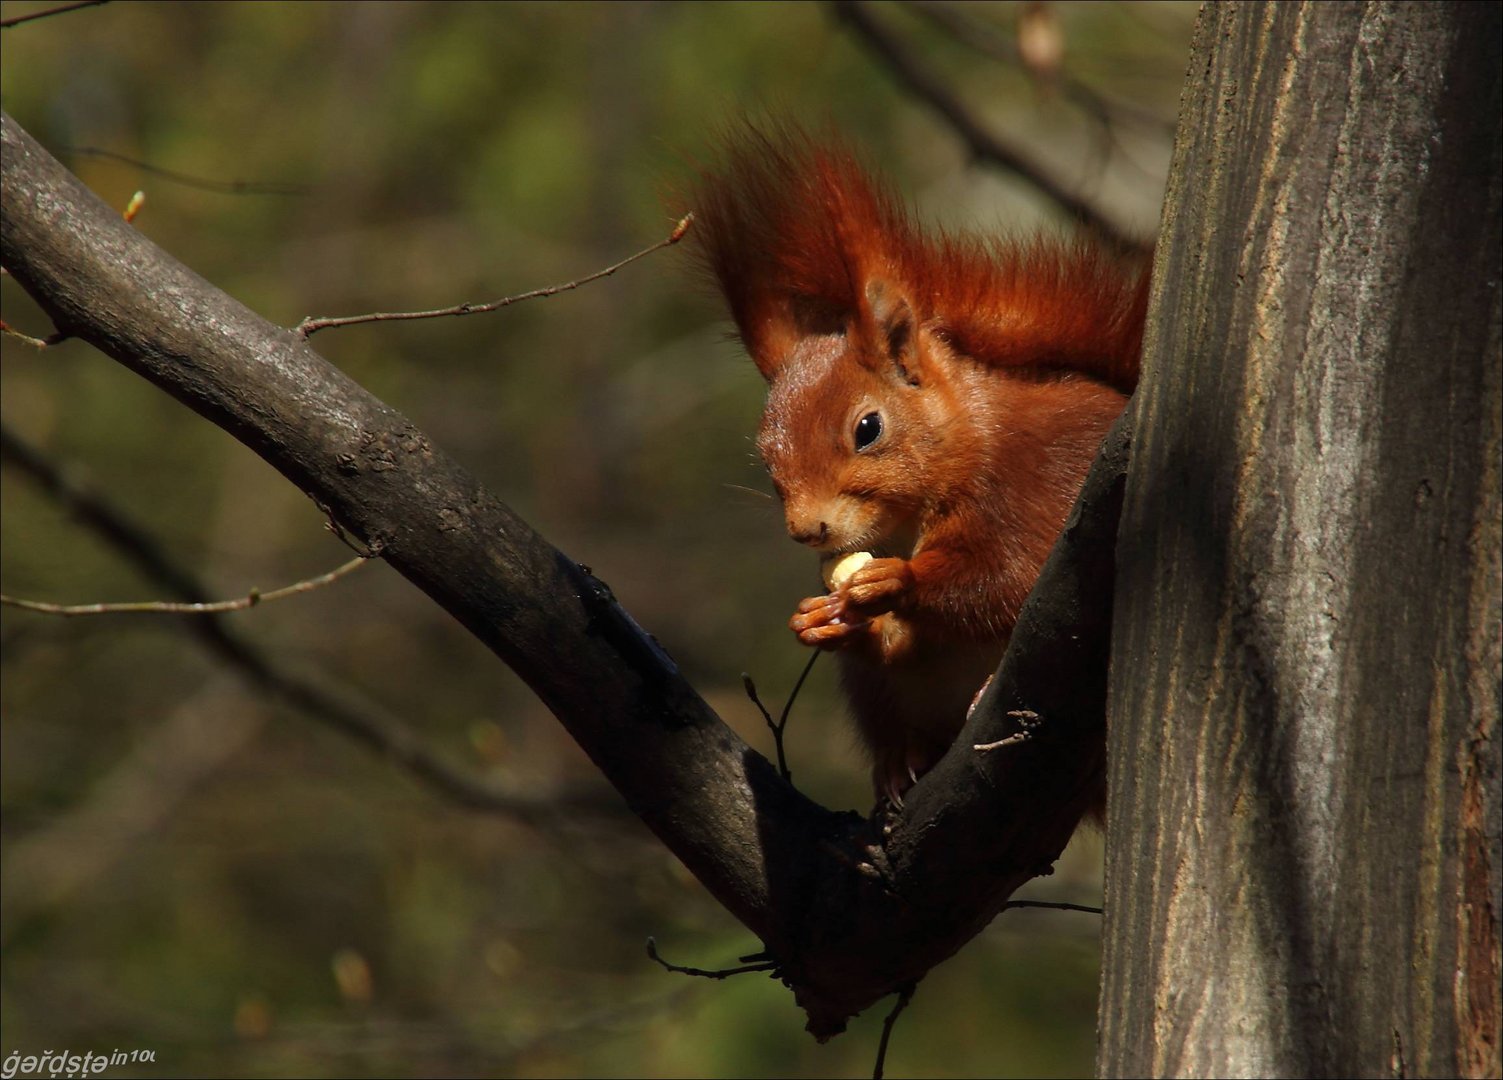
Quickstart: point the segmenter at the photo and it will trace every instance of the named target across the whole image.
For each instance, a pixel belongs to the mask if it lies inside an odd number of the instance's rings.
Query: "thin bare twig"
[[[28,22],[89,7],[103,5],[110,0],[76,0],[52,8],[6,19],[0,21],[0,29],[5,29]]]
[[[198,615],[219,614],[249,609],[260,604],[315,590],[328,585],[369,561],[372,555],[362,555],[326,573],[266,592],[253,588],[245,596],[229,600],[198,603],[151,601],[66,605],[20,599],[0,594],[0,603],[39,613],[67,617],[113,614],[185,614]]]
[[[17,339],[39,350],[45,349],[55,343],[52,338],[44,339],[34,337],[13,328],[2,320],[0,320],[0,333]]]
[[[1097,914],[1103,914],[1104,909],[1100,907],[1063,902],[1034,901],[1024,900],[1011,900],[1003,905],[1003,910],[1018,908],[1032,908],[1061,910]]]
[[[980,752],[986,752],[1024,743],[1032,737],[1029,731],[1021,731],[1008,736],[1002,739],[987,743],[973,745],[973,750]]]
[[[314,189],[310,184],[232,180],[227,181],[201,177],[161,167],[111,150],[86,146],[82,147],[62,147],[63,152],[76,156],[92,157],[119,162],[170,182],[197,189],[224,194],[288,196],[306,195]]]
[[[1042,722],[1038,714],[1030,710],[1010,710],[1007,716],[1018,721],[1021,730],[996,741],[973,745],[973,751],[986,752],[1024,743],[1031,739]]]
[[[760,700],[754,683],[749,673],[742,672],[742,681],[749,698],[762,714],[766,723],[773,735],[779,770],[783,779],[791,783],[792,779],[791,772],[786,760],[784,742],[785,729],[793,705],[819,654],[816,649],[811,655],[796,682],[777,721],[773,721],[769,712]]]
[[[261,604],[312,591],[328,585],[366,563],[372,556],[362,555],[327,573],[266,592],[253,588],[246,596],[229,600],[199,603],[152,601],[66,605],[21,599],[0,593],[0,604],[38,613],[66,617],[118,614],[179,614],[202,615],[219,614],[244,610]]]
[[[873,1073],[874,1080],[882,1080],[884,1073],[886,1056],[892,1031],[898,1018],[910,1003],[916,990],[916,983],[910,982],[899,990],[896,1003],[893,1008],[884,1019],[883,1026]]]
[[[307,317],[292,329],[305,340],[320,329],[376,322],[414,320],[488,313],[525,300],[544,298],[575,289],[599,279],[610,276],[631,263],[680,241],[694,220],[692,213],[682,218],[666,238],[610,266],[579,279],[506,297],[487,303],[464,303],[441,309],[404,312],[382,312],[346,317]]]
[[[670,972],[698,977],[720,980],[740,974],[759,972],[775,973],[778,969],[777,963],[771,959],[758,961],[731,968],[719,969],[701,969],[673,964],[663,959],[658,953],[655,938],[648,937],[646,946],[648,957]]]
[[[1022,147],[986,130],[933,73],[921,65],[888,29],[875,19],[860,0],[834,0],[834,11],[906,87],[940,114],[964,141],[974,157],[1008,169],[1033,185],[1107,242],[1129,253],[1148,250],[1149,242],[1124,231],[1097,204],[1077,192]]]
[[[576,812],[615,818],[623,812],[618,799],[606,792],[588,791],[533,795],[511,792],[451,763],[402,720],[356,694],[316,682],[294,672],[240,636],[227,619],[217,614],[182,622],[207,649],[255,685],[312,718],[359,741],[394,761],[435,792],[468,809],[502,814],[543,827]],[[43,454],[0,423],[0,457],[25,473],[70,513],[153,582],[193,603],[208,602],[208,592],[192,573],[171,559],[143,528],[98,493],[64,473]]]

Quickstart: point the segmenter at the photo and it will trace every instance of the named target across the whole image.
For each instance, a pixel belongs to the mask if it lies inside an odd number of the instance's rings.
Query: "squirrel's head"
[[[756,442],[783,503],[790,538],[826,554],[859,550],[910,556],[920,513],[938,494],[932,489],[935,458],[945,452],[946,417],[951,390],[933,354],[945,346],[919,324],[911,304],[899,288],[875,278],[867,284],[856,313],[805,310],[805,333],[792,339],[777,357],[764,352],[758,362],[769,383],[768,399]]]
[[[757,443],[784,504],[790,536],[824,553],[864,550],[905,557],[904,538],[914,536],[925,507],[941,507],[955,492],[936,489],[973,466],[984,409],[968,398],[976,365],[1017,370],[1025,378],[1078,372],[1129,394],[1136,378],[1148,277],[1124,268],[1091,245],[1043,241],[1015,244],[923,232],[901,200],[861,164],[855,152],[834,135],[815,137],[790,125],[768,129],[743,124],[727,133],[718,167],[702,171],[688,199],[697,219],[690,236],[702,266],[725,299],[743,344],[771,388]]]

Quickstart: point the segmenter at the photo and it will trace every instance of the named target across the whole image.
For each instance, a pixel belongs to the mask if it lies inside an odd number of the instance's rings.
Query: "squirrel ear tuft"
[[[913,309],[903,291],[884,279],[872,278],[864,289],[864,329],[873,353],[896,366],[899,376],[916,387],[920,383],[916,336],[917,327]]]
[[[749,327],[739,336],[761,374],[770,382],[776,379],[799,343],[809,337],[828,335],[845,335],[849,322],[844,314],[830,303],[808,296],[794,294],[766,301],[767,317]]]
[[[796,329],[789,319],[776,319],[743,329],[739,336],[760,374],[770,383],[776,378],[798,339]]]

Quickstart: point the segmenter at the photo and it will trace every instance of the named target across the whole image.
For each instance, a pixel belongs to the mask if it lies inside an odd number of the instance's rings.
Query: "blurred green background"
[[[435,748],[480,776],[538,795],[599,791],[604,812],[564,807],[542,826],[464,809],[309,714],[274,704],[219,663],[174,616],[62,619],[0,611],[3,658],[1,1050],[153,1050],[138,1076],[868,1076],[882,1010],[825,1047],[811,1041],[786,989],[758,974],[720,983],[668,975],[643,956],[648,935],[676,962],[720,967],[758,946],[606,792],[588,762],[514,676],[429,601],[378,562],[329,588],[231,616],[237,629],[290,669],[403,718]],[[728,117],[772,109],[847,131],[935,223],[987,230],[1067,226],[1056,206],[1022,181],[978,164],[938,115],[910,97],[829,7],[807,3],[115,3],[4,30],[3,107],[113,206],[145,190],[138,229],[271,321],[481,301],[579,277],[666,236],[673,223],[661,199]],[[743,670],[779,705],[806,658],[783,625],[816,573],[809,554],[788,541],[751,444],[763,386],[678,248],[577,291],[482,316],[326,330],[312,340],[325,356],[415,421],[562,549],[594,569],[730,723],[766,752],[771,742],[739,684]],[[5,426],[142,523],[165,552],[227,598],[313,576],[349,558],[306,498],[238,443],[113,362],[76,341],[41,352],[6,337],[0,386]],[[1042,11],[1004,3],[867,8],[990,129],[1019,140],[1137,236],[1153,236],[1194,6],[1068,4]],[[1015,910],[927,978],[893,1039],[889,1076],[1086,1075],[1093,1061],[1099,923],[1090,915]],[[65,602],[171,598],[9,463],[5,465],[0,580],[7,594]],[[868,808],[870,791],[824,662],[795,709],[789,749],[797,783],[828,806]],[[1031,898],[1098,900],[1100,837],[1081,836]],[[1051,81],[1007,60],[1026,16],[1059,35],[1064,67]],[[93,150],[220,182],[296,186],[296,194],[216,191],[173,181]],[[3,281],[5,322],[41,337],[52,328],[14,282]],[[1111,101],[1106,120],[1074,95],[1082,83]],[[0,19],[49,6],[4,2]]]

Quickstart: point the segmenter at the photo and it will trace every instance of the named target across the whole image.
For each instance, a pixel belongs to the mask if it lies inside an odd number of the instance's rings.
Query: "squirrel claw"
[[[829,648],[837,648],[847,643],[855,633],[862,631],[864,623],[833,623],[825,625],[809,627],[801,630],[794,626],[795,632],[801,644],[812,647]]]
[[[800,615],[810,615],[817,613],[838,615],[838,610],[842,604],[837,594],[814,596],[805,598],[799,602],[796,608],[796,613]]]
[[[849,615],[838,595],[808,597],[801,601],[788,624],[803,645],[814,647],[836,648],[848,643],[854,636],[865,631],[866,619]]]

